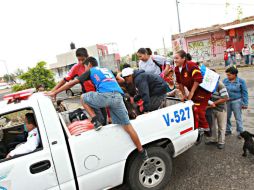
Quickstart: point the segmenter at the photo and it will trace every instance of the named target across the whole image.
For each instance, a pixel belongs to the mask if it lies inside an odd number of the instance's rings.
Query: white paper
[[[206,71],[204,77],[203,75],[203,80],[201,84],[200,85],[202,88],[210,92],[213,92],[215,89],[218,81],[220,77],[219,74],[207,68],[206,67]]]

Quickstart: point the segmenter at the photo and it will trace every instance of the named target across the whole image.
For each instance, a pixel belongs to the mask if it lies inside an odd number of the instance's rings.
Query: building
[[[250,45],[254,43],[254,15],[243,19],[232,22],[219,25],[214,25],[210,27],[204,28],[194,29],[181,34],[172,35],[172,43],[173,51],[175,52],[181,49],[181,48],[191,54],[193,58],[193,60],[206,63],[211,63],[215,64],[223,62],[223,56],[224,52],[231,44],[235,49],[237,51],[241,51],[245,43]]]
[[[235,51],[241,52],[242,48],[243,48],[244,44],[248,44],[248,45],[250,48],[253,43],[254,45],[254,18],[253,21],[245,22],[223,27],[221,28],[226,31],[225,35],[226,45],[228,48],[231,44],[234,47]]]
[[[98,60],[99,66],[109,68],[107,69],[114,70],[118,70],[120,67],[120,57],[119,53],[117,53],[109,54],[108,50],[108,46],[99,44],[98,44],[91,46],[85,48],[89,51],[88,52],[89,56],[93,56],[94,57]],[[70,51],[56,56],[57,62],[49,65],[50,70],[54,71],[56,81],[60,81],[62,78],[66,76],[66,75],[74,64],[77,63],[75,46],[72,46],[72,48]]]

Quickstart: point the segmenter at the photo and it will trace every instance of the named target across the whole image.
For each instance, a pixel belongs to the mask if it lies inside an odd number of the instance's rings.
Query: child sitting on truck
[[[38,147],[40,143],[40,139],[34,116],[34,114],[32,113],[27,113],[25,116],[25,125],[28,131],[28,135],[27,140],[25,143],[20,143],[22,144],[17,145],[15,149],[9,152],[9,153],[6,157],[6,158],[10,158],[14,156],[24,154],[29,153],[33,151]]]

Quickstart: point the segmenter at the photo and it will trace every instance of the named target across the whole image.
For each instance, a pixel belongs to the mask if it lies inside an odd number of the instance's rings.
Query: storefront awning
[[[228,26],[224,27],[220,27],[224,30],[227,30],[237,28],[244,27],[242,26],[254,25],[254,21],[249,21],[251,22],[246,22],[238,24]]]

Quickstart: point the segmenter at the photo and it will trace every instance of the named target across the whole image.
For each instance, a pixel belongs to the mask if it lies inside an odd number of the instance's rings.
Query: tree
[[[14,73],[9,74],[5,74],[3,77],[4,81],[10,83],[16,83],[16,78],[24,73],[25,72],[21,69],[17,69]]]
[[[167,57],[169,57],[173,56],[173,51],[171,51],[167,53]]]
[[[24,73],[24,71],[22,69],[18,68],[14,73],[16,77],[18,77]]]
[[[16,85],[13,87],[13,91],[21,90],[31,88],[35,88],[40,85],[44,85],[46,89],[52,89],[55,85],[54,76],[53,72],[48,69],[46,69],[45,64],[46,66],[46,62],[42,61],[42,62],[37,63],[36,67],[32,68],[29,68],[28,71],[20,75],[18,78],[19,78],[26,82],[22,85]]]
[[[138,57],[136,53],[135,53],[133,54],[132,55],[132,59],[131,60],[136,62],[137,60],[138,62]]]
[[[8,83],[15,82],[15,78],[16,78],[14,74],[5,74],[3,77],[4,81]]]

